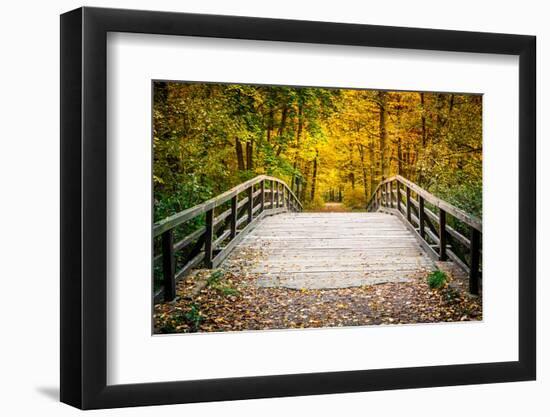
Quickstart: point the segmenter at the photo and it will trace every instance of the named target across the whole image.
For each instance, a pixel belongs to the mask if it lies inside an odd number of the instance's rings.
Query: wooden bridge
[[[262,175],[237,186],[226,192],[197,206],[185,210],[155,224],[152,233],[159,253],[154,257],[155,265],[162,269],[163,285],[155,294],[155,302],[173,300],[176,295],[176,283],[201,264],[208,268],[216,268],[224,262],[232,263],[232,254],[252,249],[261,254],[256,263],[247,266],[247,272],[258,276],[257,286],[322,289],[352,287],[389,282],[407,282],[436,268],[434,261],[452,261],[469,275],[469,293],[478,294],[481,280],[481,245],[482,225],[479,219],[438,198],[401,176],[392,177],[380,183],[374,193],[365,212],[329,213],[305,213],[299,200],[284,182],[276,178]]]

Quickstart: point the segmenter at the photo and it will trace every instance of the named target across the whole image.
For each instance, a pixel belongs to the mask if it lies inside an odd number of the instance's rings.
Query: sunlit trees
[[[198,203],[258,174],[270,174],[284,179],[307,206],[317,206],[328,200],[341,201],[357,209],[364,208],[379,181],[392,175],[400,174],[473,213],[481,215],[482,141],[482,104],[480,95],[315,88],[193,83],[174,83],[156,82],[154,89],[153,127],[155,218],[160,218]]]

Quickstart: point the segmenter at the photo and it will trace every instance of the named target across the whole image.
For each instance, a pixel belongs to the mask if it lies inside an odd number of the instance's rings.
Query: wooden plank
[[[214,230],[213,232],[213,209],[211,209],[206,212],[205,240],[205,257],[204,261],[207,268],[212,268],[212,254],[213,246],[212,248]]]
[[[176,282],[180,280],[193,268],[197,266],[203,261],[205,257],[205,253],[204,252],[200,252],[183,267],[177,272],[176,277]]]
[[[440,232],[439,239],[439,257],[440,261],[444,261],[447,259],[446,250],[447,243],[446,234],[447,236],[446,227],[446,212],[442,209],[440,209],[439,214],[439,228]]]
[[[254,215],[259,211],[261,211],[261,204],[257,204],[252,210],[252,214]]]
[[[401,189],[400,184],[397,180],[396,182],[396,192],[397,206],[397,210],[401,212]]]
[[[241,216],[237,221],[237,228],[239,228],[242,224],[247,222],[248,221],[248,217],[246,214],[245,216]]]
[[[425,221],[424,202],[424,198],[421,196],[419,196],[419,210],[418,214],[419,226],[419,233],[420,235],[424,240],[425,236]]]
[[[467,238],[450,226],[446,224],[446,229],[449,234],[459,242],[463,245],[468,248],[470,248],[470,239]]]
[[[237,209],[241,209],[244,205],[248,204],[249,199],[248,196],[239,201],[237,205]]]
[[[439,226],[439,216],[437,215],[432,211],[426,207],[424,207],[424,210],[427,218],[431,221],[432,221]]]
[[[260,212],[263,212],[265,204],[265,181],[262,180],[260,183]]]
[[[270,207],[272,210],[275,206],[274,200],[275,196],[274,191],[274,181],[272,180],[270,184]]]
[[[470,264],[469,283],[469,289],[470,293],[475,295],[479,294],[479,274],[480,256],[479,252],[480,248],[481,234],[479,230],[472,228],[470,251],[471,260]]]
[[[254,203],[253,194],[253,186],[250,186],[247,191],[248,196],[247,213],[247,219],[248,223],[252,222],[253,216],[253,207]]]
[[[204,233],[204,228],[201,227],[192,233],[188,235],[179,241],[175,244],[174,245],[174,251],[178,251],[186,247],[191,243],[195,241],[201,237]]]
[[[259,190],[253,191],[252,198],[254,200],[260,195],[261,191],[261,189],[257,189]]]
[[[230,236],[231,232],[230,230],[226,230],[213,242],[212,247],[214,251],[219,245],[221,243]]]
[[[426,236],[427,236],[437,245],[441,244],[440,243],[440,239],[429,229],[428,229],[424,231],[425,235]]]
[[[238,233],[236,237],[227,244],[215,257],[212,262],[212,268],[215,268],[220,265],[223,260],[229,255],[236,245],[238,245],[245,237],[259,222],[263,218],[267,215],[267,211],[263,211],[258,217],[254,218],[252,222],[246,225],[246,227]]]
[[[237,199],[238,197],[236,195],[232,197],[231,202],[231,211],[230,232],[231,239],[232,239],[236,236],[237,224]]]
[[[409,223],[411,223],[411,192],[409,187],[406,187],[406,217]]]
[[[465,273],[469,275],[470,271],[470,268],[466,265],[467,264],[461,260],[452,250],[447,249],[447,256],[462,269]]]

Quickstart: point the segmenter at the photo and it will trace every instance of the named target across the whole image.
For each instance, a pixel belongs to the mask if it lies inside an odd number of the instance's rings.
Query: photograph
[[[152,222],[152,264],[153,334],[161,334],[465,322],[482,321],[482,192],[483,186],[482,95],[459,92],[412,91],[152,80]]]

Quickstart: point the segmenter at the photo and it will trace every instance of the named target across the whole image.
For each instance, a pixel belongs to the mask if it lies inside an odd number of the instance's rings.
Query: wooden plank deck
[[[435,269],[435,264],[423,250],[415,237],[397,217],[384,213],[372,213],[333,212],[329,213],[286,213],[264,219],[256,228],[239,243],[226,262],[239,258],[242,251],[257,253],[255,260],[245,267],[245,272],[256,276],[257,286],[318,289],[343,288],[390,282],[406,282],[425,275],[430,271]]]

